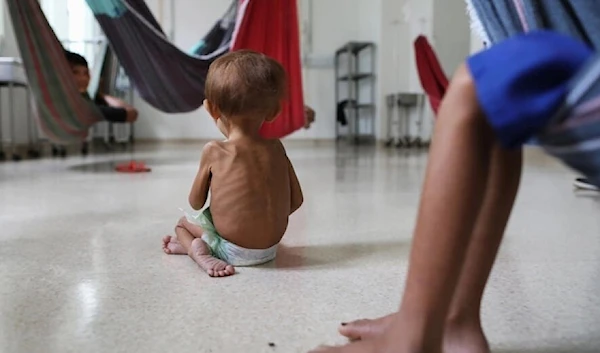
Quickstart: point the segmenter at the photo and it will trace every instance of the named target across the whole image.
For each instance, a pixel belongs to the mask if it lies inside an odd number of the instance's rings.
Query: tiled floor
[[[417,153],[405,154],[396,151],[294,145],[288,149],[304,187],[306,203],[294,217],[277,262],[260,268],[239,269],[237,276],[213,280],[202,273],[187,256],[165,256],[160,249],[160,238],[171,231],[187,198],[200,150],[199,145],[169,145],[151,148],[137,155],[153,167],[152,174],[120,175],[111,171],[112,161],[128,158],[124,155],[0,164],[0,353],[107,352],[182,352],[205,353],[303,352],[322,343],[344,342],[335,332],[339,321],[385,314],[397,307],[404,281],[413,225],[426,155]],[[573,174],[537,152],[530,153],[518,204],[489,287],[484,312],[485,325],[497,353],[517,353],[600,352],[600,197],[593,194],[574,194],[571,185]]]

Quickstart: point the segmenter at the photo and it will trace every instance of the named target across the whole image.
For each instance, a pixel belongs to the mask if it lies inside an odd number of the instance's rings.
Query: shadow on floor
[[[409,242],[379,242],[375,243],[360,243],[338,244],[299,246],[287,246],[283,244],[279,246],[277,258],[272,262],[260,267],[270,269],[303,269],[326,268],[337,267],[345,263],[350,263],[370,258],[377,259],[383,259],[407,257],[410,246]]]
[[[600,201],[600,192],[596,191],[577,190],[576,192],[575,190],[575,196],[579,198],[591,199],[592,200]]]

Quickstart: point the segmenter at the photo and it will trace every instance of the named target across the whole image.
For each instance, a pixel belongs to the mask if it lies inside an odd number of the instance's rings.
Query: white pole
[[[175,40],[176,24],[176,13],[175,0],[171,0],[170,3],[171,7],[170,8],[171,21],[170,26],[171,28],[169,36],[170,36],[170,40],[173,41]]]

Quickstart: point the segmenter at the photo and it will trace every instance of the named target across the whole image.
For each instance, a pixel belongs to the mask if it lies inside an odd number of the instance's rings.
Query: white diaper
[[[203,230],[202,240],[207,243],[213,256],[218,258],[226,262],[231,265],[243,267],[260,265],[273,260],[276,256],[278,244],[266,249],[246,249],[230,242],[220,236],[214,226],[210,209],[208,207],[196,216],[193,216],[184,211],[186,218],[189,222],[200,226]]]

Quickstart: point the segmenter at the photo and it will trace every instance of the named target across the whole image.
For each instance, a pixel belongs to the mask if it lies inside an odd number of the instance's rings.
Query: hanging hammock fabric
[[[238,0],[235,0],[222,18],[218,20],[208,33],[194,48],[191,52],[194,55],[199,56],[208,55],[219,50],[219,48],[225,48],[230,47],[234,31],[236,27],[236,21],[238,13]]]
[[[590,44],[595,48],[600,48],[600,9],[596,1],[568,0],[541,1],[529,0],[467,0],[467,6],[471,15],[473,25],[486,42],[495,43],[515,35],[537,29],[548,29],[572,36]]]
[[[566,93],[562,104],[543,131],[537,136],[545,150],[585,176],[594,184],[600,187],[600,56],[597,52],[577,74],[564,84]],[[567,0],[546,2],[527,0],[467,0],[468,9],[475,27],[486,41],[493,45],[512,36],[538,29],[550,29],[578,39],[600,51],[600,8],[595,1],[583,1]]]
[[[288,99],[284,102],[281,115],[274,122],[264,124],[261,131],[262,136],[269,138],[281,138],[305,126],[300,53],[298,18],[296,0],[242,0],[239,7],[245,13],[234,35],[232,50],[243,49],[249,49],[261,52],[279,61],[284,67],[288,76]]]
[[[46,19],[37,0],[7,0],[9,12],[13,23],[16,39],[25,68],[29,86],[36,102],[35,115],[41,129],[48,139],[56,143],[68,143],[82,140],[87,136],[89,128],[95,123],[102,120],[101,114],[95,107],[84,100],[79,93],[74,82],[71,69],[66,61],[64,50]]]
[[[204,85],[210,63],[229,50],[228,40],[221,40],[222,45],[207,55],[191,55],[182,51],[170,42],[143,0],[86,0],[89,5],[125,71],[143,99],[156,108],[167,113],[180,113],[193,111],[200,107],[204,99]],[[230,21],[230,27],[235,26],[235,21]]]
[[[436,115],[449,83],[446,75],[445,74],[433,49],[429,43],[426,37],[421,35],[414,42],[414,48],[415,52],[417,69],[421,84],[428,98],[433,111]]]
[[[230,50],[251,49],[265,54],[279,61],[285,67],[289,80],[289,99],[284,105],[281,116],[272,123],[265,124],[261,132],[264,137],[280,138],[304,127],[304,108],[302,92],[297,5],[295,0],[236,0],[223,17],[193,51],[192,56],[180,50],[168,40],[143,0],[86,0],[95,15],[125,71],[143,99],[156,108],[167,113],[191,112],[201,106],[204,99],[204,85],[210,63]]]

